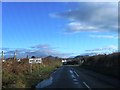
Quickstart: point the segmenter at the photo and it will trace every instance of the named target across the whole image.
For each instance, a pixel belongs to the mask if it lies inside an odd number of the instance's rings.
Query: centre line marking
[[[79,75],[74,71],[74,72],[79,78]]]
[[[84,81],[83,84],[90,90],[91,90],[91,89]]]
[[[72,73],[71,77],[72,75],[72,78],[76,78]]]
[[[70,70],[70,73],[73,74],[73,72],[74,71]]]
[[[74,78],[73,81],[78,81],[78,80]]]

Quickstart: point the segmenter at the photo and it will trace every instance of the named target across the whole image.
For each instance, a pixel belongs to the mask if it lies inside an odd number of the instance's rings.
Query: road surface
[[[59,68],[54,72],[52,74],[49,80],[43,81],[42,84],[40,83],[35,87],[38,88],[85,88],[91,90],[95,88],[118,88],[119,86],[119,81],[117,79],[107,76],[103,75],[87,70],[84,69],[79,67],[80,66],[65,65]]]

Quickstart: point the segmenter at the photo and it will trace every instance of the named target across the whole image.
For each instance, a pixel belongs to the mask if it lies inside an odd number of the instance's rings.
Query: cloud
[[[31,52],[34,53],[37,55],[36,53],[38,53],[39,56],[40,52],[43,56],[47,56],[51,55],[54,56],[65,57],[71,55],[73,53],[62,53],[54,49],[56,49],[54,46],[54,48],[51,46],[47,44],[39,44],[41,45],[37,45],[30,48],[32,48],[36,50],[37,51]]]
[[[84,53],[80,55],[84,56],[88,55],[91,56],[99,54],[96,52],[90,52],[88,53]]]
[[[8,48],[2,48],[1,46],[0,50],[2,51],[2,50],[6,51],[10,49]]]
[[[53,16],[55,17],[64,18],[70,21],[68,22],[70,23],[66,24],[66,30],[71,33],[71,31],[74,32],[88,31],[95,32],[93,31],[98,32],[117,32],[118,21],[117,22],[118,18],[117,19],[118,15],[118,6],[117,4],[119,3],[110,3],[106,2],[108,3],[103,2],[105,3],[98,2],[100,3],[96,2],[93,3],[89,2],[81,2],[80,4],[79,2],[78,8],[73,10],[70,10],[62,12],[57,13],[54,15]]]
[[[87,32],[85,31],[90,32],[88,31],[92,32],[90,31],[94,32],[98,32],[96,27],[93,26],[83,25],[79,22],[71,22],[67,24],[66,28],[67,32],[69,29],[69,32],[80,32],[84,31]]]
[[[98,48],[90,50],[86,50],[84,51],[91,52],[92,50],[92,52],[96,51],[94,52],[98,51],[96,52],[102,51],[113,52],[118,50],[118,47],[114,45],[110,45],[105,47],[99,48]]]
[[[4,51],[4,54],[6,58],[11,57],[15,56],[14,55],[14,52],[16,52],[17,58],[22,58],[27,56],[27,54],[30,58],[31,56],[40,57],[45,57],[51,55],[52,56],[63,57],[67,57],[73,53],[63,53],[56,50],[54,50],[56,49],[47,44],[38,44],[40,45],[36,45],[26,49],[22,48],[13,48],[15,49],[11,48],[7,49],[7,51],[2,50]]]
[[[103,38],[114,39],[118,39],[120,37],[113,35],[89,35],[90,37],[97,38]]]
[[[85,50],[86,53],[83,54],[87,55],[92,55],[105,54],[109,54],[114,52],[118,52],[118,47],[114,45],[110,45],[108,46],[107,46],[99,48],[89,50]]]
[[[45,44],[41,44],[39,45],[33,46],[30,48],[38,48],[36,49],[41,48],[50,48],[50,45]]]
[[[45,50],[50,51],[54,51],[55,48],[54,48],[47,44],[41,44],[33,46],[30,48],[43,51]]]

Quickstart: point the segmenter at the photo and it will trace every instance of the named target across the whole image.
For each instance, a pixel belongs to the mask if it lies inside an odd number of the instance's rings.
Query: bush
[[[119,61],[118,56],[120,56],[120,53],[112,53],[114,54],[104,55],[99,55],[88,57],[85,63],[82,64],[82,67],[86,67],[85,68],[93,70],[104,74],[110,75],[115,77],[119,77],[119,67],[120,59]]]
[[[31,66],[28,62],[28,59],[25,59],[20,62],[15,61],[11,60],[9,60],[2,64],[2,68],[3,66],[2,71],[3,71],[2,74],[2,87],[5,88],[29,88],[33,87],[38,83],[43,80],[49,77],[52,72],[53,71],[58,67],[60,67],[61,63],[59,60],[54,60],[54,61],[51,59],[49,59],[49,66],[48,64],[48,60],[44,61],[46,62],[42,64],[44,65],[40,64],[33,64],[32,67],[32,74],[31,71]]]

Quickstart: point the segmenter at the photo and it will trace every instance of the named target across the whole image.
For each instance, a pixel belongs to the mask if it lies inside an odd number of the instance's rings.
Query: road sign
[[[68,62],[66,60],[62,60],[62,62]]]
[[[42,63],[42,58],[30,58],[29,61],[29,63],[33,64],[38,63]]]

